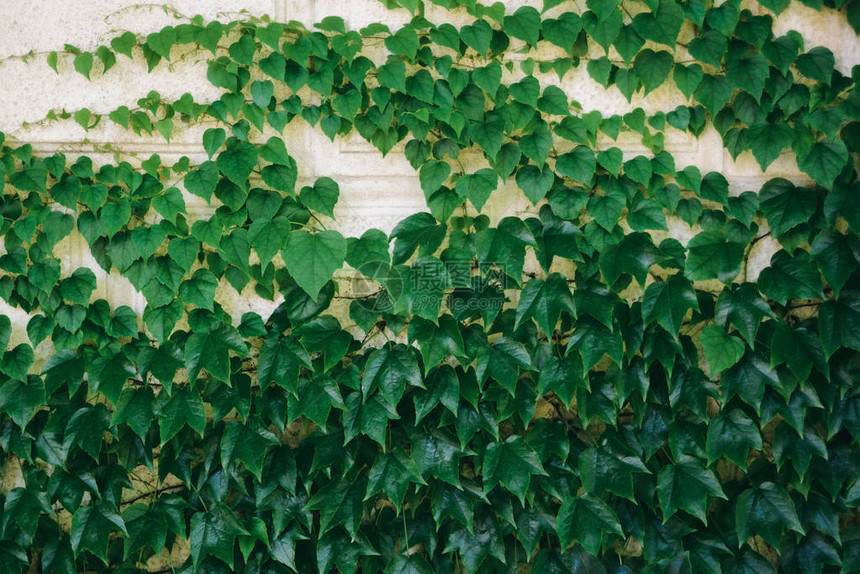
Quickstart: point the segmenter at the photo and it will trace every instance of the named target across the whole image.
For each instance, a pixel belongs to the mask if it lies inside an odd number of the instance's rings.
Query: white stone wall
[[[89,133],[72,121],[43,122],[50,110],[74,111],[85,107],[103,115],[122,105],[132,107],[152,89],[170,101],[189,91],[198,103],[218,98],[219,91],[206,81],[206,62],[174,52],[173,62],[162,62],[149,74],[141,57],[134,61],[119,55],[116,67],[103,77],[97,60],[90,82],[74,71],[71,57],[61,58],[58,75],[46,64],[46,54],[69,44],[92,51],[127,30],[144,35],[198,13],[205,18],[226,20],[268,15],[279,21],[297,20],[309,25],[329,15],[341,15],[353,29],[381,20],[393,28],[410,20],[406,11],[389,12],[378,0],[172,0],[166,4],[147,4],[131,0],[21,0],[0,2],[0,130],[6,133],[7,142],[30,142],[38,154],[65,153],[72,161],[80,152],[93,156],[95,161],[112,161],[114,151],[134,162],[158,153],[166,165],[187,154],[194,163],[205,159],[200,139],[204,126],[176,133],[169,144],[159,136],[139,137],[105,120]],[[357,136],[330,142],[321,132],[297,120],[286,129],[285,139],[299,166],[300,185],[321,176],[333,177],[341,186],[341,198],[336,210],[336,222],[325,222],[354,237],[372,226],[389,232],[400,219],[427,207],[416,176],[398,146],[383,159],[377,150]],[[725,174],[734,193],[757,189],[769,177],[784,176],[800,183],[809,180],[797,171],[793,156],[787,153],[762,174],[749,152],[733,162],[712,128],[697,139],[667,126],[666,147],[675,156],[678,169],[695,164],[705,173],[714,170]],[[822,14],[796,3],[776,20],[775,31],[778,35],[795,28],[806,38],[806,49],[822,44],[835,52],[838,69],[849,76],[851,67],[860,62],[860,44],[841,14],[826,9]],[[85,241],[76,233],[54,249],[62,259],[64,276],[83,264],[94,269],[100,281],[95,297],[105,297],[113,306],[127,304],[142,314],[146,301],[119,274],[106,275],[92,260]],[[590,79],[583,64],[560,81],[554,74],[540,77],[542,83],[557,83],[587,111],[595,108],[606,114],[627,112],[631,107],[616,88],[607,91]],[[511,184],[495,193],[484,211],[493,219],[535,210]],[[631,106],[644,108],[646,112],[669,111],[685,101],[671,80],[645,98],[636,94]],[[252,308],[265,316],[276,304],[254,297],[251,287],[238,296],[227,286],[219,290],[218,299],[237,316]],[[14,319],[13,343],[26,340],[27,315],[0,302],[0,311]],[[768,264],[774,245],[762,240],[753,256],[753,272]],[[190,219],[207,217],[215,208],[189,195]],[[625,153],[625,159],[647,151],[637,140],[623,137],[616,143]],[[449,20],[461,24],[471,20],[466,14],[453,15],[431,8],[426,16],[433,21]],[[672,231],[683,241],[696,231],[680,223]],[[525,3],[541,8],[540,0],[506,0],[510,11]],[[530,55],[538,59],[558,56],[550,45]],[[465,153],[466,168],[481,166],[481,155]],[[585,0],[574,0],[552,10],[558,13],[574,4],[581,13]],[[50,354],[50,341],[36,349],[42,360]],[[764,12],[757,4],[748,3],[753,12]]]

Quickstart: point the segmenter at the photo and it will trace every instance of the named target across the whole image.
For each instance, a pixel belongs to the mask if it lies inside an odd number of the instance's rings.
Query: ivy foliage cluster
[[[394,31],[383,23],[348,31],[340,17],[327,17],[314,27],[261,20],[204,23],[199,17],[143,37],[128,31],[92,53],[69,46],[47,60],[87,76],[108,73],[119,57],[144,61],[150,70],[184,54],[207,54],[207,79],[224,92],[215,101],[164,100],[156,91],[102,116],[87,109],[56,114],[90,129],[102,120],[169,140],[177,129],[206,123],[202,144],[210,160],[165,165],[156,154],[134,167],[127,160],[95,166],[91,158],[39,157],[23,142],[1,141],[0,298],[31,315],[22,344],[10,345],[11,320],[0,315],[0,446],[8,472],[19,472],[17,485],[1,497],[0,571],[75,571],[340,572],[860,572],[860,272],[860,187],[857,180],[859,71],[844,77],[827,48],[807,46],[799,33],[773,36],[774,18],[790,0],[764,0],[754,13],[735,2],[587,0],[584,12],[565,0],[544,0],[544,11],[463,0],[432,1],[475,18],[462,28],[426,20],[421,0],[386,0],[414,12],[412,23]],[[349,239],[320,221],[333,215],[341,191],[330,177],[298,187],[298,167],[280,133],[294,120],[317,126],[332,140],[355,131],[385,154],[402,141],[430,208],[401,220],[390,235],[375,229]],[[662,144],[669,128],[698,135],[712,125],[733,157],[749,151],[763,169],[786,152],[810,178],[805,186],[778,177],[751,191],[731,190],[723,174],[678,166]],[[594,81],[627,97],[676,88],[687,103],[649,116],[637,106],[620,116],[585,110],[553,81],[583,68]],[[53,249],[71,233],[81,233],[100,267],[125,276],[148,301],[143,315],[94,297],[98,279],[90,268],[64,274]],[[508,180],[534,205],[533,215],[492,220],[479,212]],[[217,301],[222,289],[281,301],[272,315],[231,317]],[[379,289],[353,296],[332,278],[346,263]],[[815,10],[841,10],[856,29],[858,2],[808,0]],[[217,205],[209,219],[188,220],[187,193]],[[614,142],[623,133],[640,136],[649,154],[626,157]],[[751,252],[768,243],[775,253],[760,274],[747,269]],[[458,157],[465,149],[482,151],[486,167],[465,172]],[[53,349],[43,369],[32,367],[38,345]],[[668,234],[669,222],[691,233],[685,245]],[[348,317],[332,312],[332,303],[351,296]]]

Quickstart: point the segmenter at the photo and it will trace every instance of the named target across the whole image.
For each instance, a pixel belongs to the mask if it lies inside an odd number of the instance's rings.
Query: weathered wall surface
[[[212,0],[202,3],[191,0],[173,0],[166,4],[143,4],[129,0],[89,0],[83,3],[54,0],[26,0],[0,4],[0,127],[9,141],[30,142],[39,155],[62,151],[71,159],[83,151],[97,160],[111,161],[116,153],[134,163],[157,153],[167,165],[187,155],[193,163],[206,159],[199,140],[206,125],[176,133],[169,143],[159,136],[139,137],[106,120],[88,132],[71,120],[44,122],[50,111],[88,109],[103,115],[122,105],[132,107],[152,89],[171,101],[188,92],[200,103],[218,98],[218,91],[205,79],[206,66],[198,54],[174,55],[172,62],[162,62],[149,74],[142,59],[119,58],[115,69],[102,77],[97,62],[91,82],[73,70],[71,57],[60,58],[58,74],[46,64],[46,54],[70,44],[91,51],[126,30],[145,35],[200,13],[206,20],[269,16],[280,21],[297,20],[309,25],[328,15],[341,15],[352,29],[382,20],[394,29],[410,18],[405,11],[390,12],[377,0]],[[320,132],[297,119],[286,129],[285,140],[299,167],[299,185],[324,175],[334,178],[342,190],[334,222],[327,222],[348,236],[356,236],[372,226],[389,232],[399,220],[426,207],[416,172],[408,165],[400,145],[385,157],[356,135],[331,142]],[[732,194],[757,189],[768,177],[783,176],[800,183],[809,180],[797,170],[793,155],[786,153],[763,174],[748,151],[734,162],[711,127],[698,138],[667,127],[666,148],[674,155],[679,168],[695,164],[704,172],[719,171],[729,179]],[[837,68],[845,74],[860,61],[860,45],[845,20],[833,11],[820,13],[795,3],[775,21],[775,34],[798,29],[807,40],[806,50],[816,45],[828,46],[837,56]],[[100,279],[95,297],[105,297],[113,306],[127,304],[141,314],[146,302],[117,271],[108,275],[95,264],[82,237],[76,233],[56,247],[65,275],[81,265],[90,266]],[[542,84],[556,83],[586,111],[596,109],[606,114],[625,113],[631,106],[614,86],[606,91],[588,76],[584,65],[568,73],[560,83],[554,73],[541,76]],[[495,192],[485,211],[493,219],[535,210],[512,184]],[[265,315],[278,304],[259,299],[249,286],[240,296],[228,287],[218,291],[219,301],[236,316],[251,309]],[[636,94],[631,105],[649,112],[669,111],[686,101],[671,81],[646,97]],[[25,341],[27,315],[0,302],[0,311],[12,317],[15,328],[13,340]],[[752,257],[751,274],[767,264],[775,247],[762,240]],[[208,216],[216,208],[188,195],[190,220]],[[648,152],[639,141],[622,136],[617,143],[627,158]],[[437,9],[427,13],[429,20],[465,23],[470,17],[453,15]],[[538,60],[557,56],[549,46],[536,53],[511,55],[520,60],[531,57]],[[686,241],[696,230],[679,223],[672,233]],[[482,160],[478,154],[464,154],[465,167],[481,167]],[[541,7],[540,0],[507,0],[509,11],[525,3]],[[42,342],[36,353],[43,360],[51,354],[50,342]],[[566,2],[552,11],[565,10]]]

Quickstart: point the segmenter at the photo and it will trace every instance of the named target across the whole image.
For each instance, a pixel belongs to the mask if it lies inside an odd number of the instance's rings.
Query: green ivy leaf
[[[295,337],[286,337],[280,338],[270,337],[262,345],[258,360],[258,375],[261,387],[265,388],[269,383],[274,382],[293,394],[297,392],[298,379],[301,368],[312,369],[312,364],[310,356],[306,350]]]
[[[141,439],[145,439],[150,429],[152,421],[155,415],[156,398],[150,386],[139,388],[127,387],[122,391],[111,419],[111,427],[124,423],[128,425]]]
[[[844,290],[838,299],[826,301],[819,307],[818,322],[822,346],[828,359],[841,347],[849,348],[857,350],[860,345],[860,309],[860,292]]]
[[[308,510],[320,510],[320,533],[323,534],[342,523],[351,536],[355,537],[361,522],[363,511],[363,503],[366,487],[363,480],[332,480],[315,493],[307,503]]]
[[[190,172],[185,176],[184,183],[185,187],[189,192],[202,198],[209,202],[219,180],[219,173],[217,165],[211,161],[206,161],[195,170]]]
[[[447,179],[451,172],[451,168],[450,164],[444,161],[429,160],[420,168],[420,180],[422,189],[428,198],[434,191],[438,190]]]
[[[759,196],[761,210],[774,234],[779,236],[799,225],[808,221],[815,212],[818,206],[818,200],[812,190],[796,186],[784,178],[778,178],[767,181],[762,188]]]
[[[658,0],[655,11],[654,2],[650,3],[651,14],[646,13],[638,14],[633,18],[632,26],[644,38],[674,48],[682,25],[684,21],[684,11],[680,5],[672,0]]]
[[[599,257],[599,267],[609,285],[613,284],[624,274],[631,275],[640,285],[644,285],[651,266],[661,260],[663,256],[659,249],[654,245],[649,235],[644,233],[632,233],[625,236],[618,244],[607,247]]]
[[[179,295],[185,304],[189,304],[212,311],[214,307],[214,302],[215,290],[218,285],[217,279],[213,273],[207,269],[198,269],[191,278],[183,282],[180,286],[179,291]]]
[[[626,205],[626,198],[620,190],[615,189],[605,190],[604,195],[594,194],[589,198],[586,210],[605,231],[610,232],[615,229]]]
[[[688,310],[692,309],[698,311],[699,307],[695,292],[690,282],[680,275],[675,275],[664,281],[651,283],[645,290],[642,302],[642,316],[646,323],[655,322],[676,338]]]
[[[620,172],[623,161],[623,154],[619,148],[615,147],[611,147],[602,151],[597,154],[597,163],[612,174],[617,176]]]
[[[550,18],[543,21],[541,30],[543,38],[553,44],[562,48],[571,53],[582,29],[582,22],[580,16],[575,12],[569,11],[561,14],[555,19]]]
[[[558,534],[562,547],[567,548],[576,540],[590,553],[597,555],[606,536],[614,534],[623,537],[623,531],[617,515],[603,500],[587,494],[579,496],[573,496],[566,499],[559,510],[556,521]]]
[[[94,60],[92,52],[82,52],[75,56],[73,63],[74,69],[89,80],[90,80],[90,74]]]
[[[483,19],[478,19],[473,24],[463,26],[460,30],[460,38],[466,45],[474,50],[481,56],[485,56],[489,50],[493,34],[493,31],[489,24]]]
[[[181,387],[174,386],[172,393],[168,397],[167,393],[161,393],[158,397],[160,414],[159,425],[160,443],[164,445],[175,436],[186,424],[202,436],[206,425],[206,416],[204,403],[199,393],[193,390],[190,385]]]
[[[412,26],[404,26],[395,33],[385,39],[385,45],[388,50],[393,53],[405,56],[410,61],[414,60],[419,47],[419,41],[418,36],[415,30]]]
[[[674,65],[674,59],[670,53],[664,50],[656,51],[647,49],[639,51],[635,58],[633,68],[645,89],[645,95],[662,85],[672,70]]]
[[[589,385],[588,380],[584,377],[583,366],[578,354],[569,353],[561,358],[553,356],[545,363],[540,371],[538,382],[538,395],[543,396],[550,392],[554,393],[567,405],[571,404],[578,388],[588,389]]]
[[[702,346],[709,365],[712,377],[737,363],[745,353],[746,346],[741,339],[731,336],[723,329],[716,325],[707,325],[700,335],[699,342]]]
[[[409,340],[418,342],[424,361],[424,369],[428,370],[440,363],[446,357],[450,355],[461,357],[465,355],[463,341],[458,324],[450,314],[443,314],[438,319],[438,324],[416,316],[409,322],[408,333]]]
[[[495,61],[483,67],[477,68],[472,72],[472,79],[476,85],[485,91],[491,98],[495,97],[501,82],[502,76],[502,69],[500,63]]]
[[[517,145],[513,143],[504,144],[505,122],[501,116],[493,111],[486,114],[483,122],[470,124],[469,135],[475,143],[485,150],[488,157],[493,159],[491,165],[496,173],[501,177],[506,178],[511,174],[519,163],[522,155]]]
[[[236,329],[223,323],[219,323],[206,332],[195,332],[186,340],[184,356],[186,368],[190,382],[196,380],[202,368],[206,369],[212,376],[221,381],[229,381],[231,372],[230,359],[230,351],[241,357],[249,356],[246,344]],[[202,286],[212,279],[211,272],[207,271],[208,275],[202,275],[197,278],[199,282],[198,286],[190,288],[196,290],[210,288]]]
[[[693,94],[701,82],[704,74],[701,66],[695,63],[686,66],[681,64],[675,64],[673,70],[673,79],[678,88],[687,99],[691,98]]]
[[[660,471],[657,481],[657,489],[658,499],[663,512],[663,519],[664,523],[679,510],[684,510],[707,524],[707,517],[706,513],[710,497],[727,499],[715,474],[706,468],[695,458],[685,455],[680,455],[675,464],[666,465]]]
[[[221,174],[241,188],[245,190],[248,178],[257,164],[258,156],[257,149],[252,144],[245,142],[241,142],[221,152],[218,156],[216,160],[217,167]]]
[[[482,346],[477,353],[476,362],[476,373],[481,386],[489,378],[493,378],[496,382],[514,396],[520,369],[528,370],[532,369],[531,358],[523,345],[517,341],[506,337],[501,337],[489,345]]]
[[[391,453],[378,453],[369,472],[366,492],[363,500],[367,500],[379,492],[384,492],[395,506],[399,513],[410,483],[421,484],[426,484],[420,473],[415,461],[404,450],[396,450]]]
[[[745,91],[754,97],[756,101],[760,100],[769,72],[769,68],[766,58],[758,51],[747,45],[733,42],[726,53],[726,77],[734,87]]]
[[[72,520],[70,535],[71,546],[75,556],[79,556],[83,550],[87,550],[107,565],[108,561],[107,555],[109,539],[112,532],[119,531],[128,536],[125,523],[113,504],[107,501],[101,501],[97,504],[93,503],[79,508],[75,511]]]
[[[768,385],[780,389],[780,382],[775,372],[771,367],[752,352],[748,351],[738,363],[721,374],[720,385],[724,402],[729,400],[732,396],[737,395],[754,408],[756,412],[760,412],[763,395]]]
[[[392,262],[396,265],[407,261],[418,248],[419,256],[431,254],[440,246],[445,237],[446,229],[443,225],[438,225],[435,219],[431,214],[424,212],[419,212],[408,217],[399,223],[390,234],[395,240]]]
[[[400,92],[406,92],[406,69],[403,60],[395,56],[390,56],[384,65],[380,66],[377,71],[377,78],[381,86]]]
[[[578,458],[578,467],[585,492],[593,496],[602,496],[608,492],[635,502],[633,473],[650,473],[640,459],[634,456],[623,456],[606,449],[593,447],[583,451]]]
[[[504,29],[510,36],[524,41],[528,46],[536,46],[541,32],[541,18],[539,13],[535,8],[528,6],[521,6],[511,15],[505,16],[503,25]]]
[[[817,235],[811,246],[811,254],[829,285],[833,288],[834,294],[838,297],[840,292],[850,277],[857,269],[860,259],[860,244],[856,237],[828,230]]]
[[[201,247],[200,241],[193,237],[175,238],[168,243],[168,256],[181,267],[184,271],[188,272],[197,260]]]
[[[785,74],[793,63],[797,56],[803,45],[803,39],[798,32],[792,30],[786,34],[764,44],[762,48],[762,52],[775,67]]]
[[[96,289],[97,283],[95,275],[90,269],[84,268],[79,268],[74,271],[71,276],[61,281],[59,285],[60,292],[64,299],[72,303],[87,306],[89,303],[92,292]],[[0,336],[0,342],[4,339]]]
[[[223,468],[230,468],[234,461],[241,462],[244,466],[258,481],[262,481],[263,462],[272,447],[279,444],[275,435],[267,428],[263,427],[255,421],[250,424],[244,425],[238,422],[227,422],[221,441],[221,463]]]
[[[724,105],[729,102],[732,96],[732,87],[724,76],[718,75],[705,74],[701,82],[694,93],[694,97],[698,101],[711,113],[712,117],[715,116]]]
[[[127,225],[131,216],[131,205],[126,197],[121,200],[113,203],[108,203],[101,208],[99,215],[101,221],[108,236],[111,237],[117,233],[120,229]]]
[[[543,199],[551,188],[555,179],[552,171],[548,165],[544,165],[542,169],[532,164],[528,164],[523,166],[517,171],[516,178],[517,185],[521,188],[528,199],[534,204],[536,204]]]
[[[484,517],[478,521],[474,528],[460,528],[452,532],[445,547],[445,552],[457,551],[465,567],[466,572],[473,573],[477,571],[490,555],[504,563],[505,559],[505,546],[500,527],[494,515],[486,512]]]
[[[629,65],[633,58],[638,54],[645,43],[645,39],[640,35],[632,25],[626,25],[621,30],[618,36],[614,41],[613,44],[626,63]]]
[[[50,190],[51,196],[60,204],[72,210],[76,209],[82,186],[80,178],[65,175],[60,182],[52,186]]]
[[[793,329],[783,322],[777,322],[771,345],[771,366],[786,364],[793,374],[800,380],[807,380],[814,366],[823,373],[828,373],[825,356],[822,347],[821,340],[816,333],[812,332],[805,328],[801,327]]]
[[[146,42],[146,46],[154,52],[169,61],[170,59],[170,51],[177,39],[176,31],[174,27],[168,26],[161,30],[147,35]]]
[[[137,43],[137,38],[135,34],[129,31],[127,31],[111,40],[110,45],[111,49],[118,53],[123,54],[130,58],[133,58],[132,49]]]
[[[181,302],[177,300],[173,300],[170,304],[160,307],[153,307],[148,305],[144,312],[143,317],[145,323],[150,332],[158,341],[162,342],[166,341],[178,321],[182,316],[184,312],[184,308]]]
[[[191,517],[189,535],[192,560],[196,567],[207,556],[212,556],[224,562],[232,569],[233,563],[233,557],[237,536],[250,535],[248,531],[239,521],[233,512],[223,502],[219,502],[202,512],[197,512]]]
[[[203,135],[203,146],[210,160],[221,147],[226,139],[226,133],[224,129],[220,128],[210,128],[205,131]]]
[[[661,206],[656,200],[651,199],[640,196],[633,204],[628,212],[627,223],[634,231],[659,230],[668,230],[666,223],[666,219]]]
[[[485,168],[470,174],[466,174],[462,176],[457,180],[456,191],[462,201],[468,200],[472,203],[476,210],[480,212],[492,193],[497,188],[499,177],[490,169]]]
[[[361,96],[357,90],[351,90],[342,94],[337,94],[332,101],[332,105],[335,112],[346,118],[351,120],[356,116],[361,104]]]
[[[728,48],[726,36],[715,30],[709,30],[700,36],[692,39],[689,43],[689,51],[691,56],[699,61],[720,69],[723,57]]]
[[[312,299],[316,299],[321,289],[332,277],[335,271],[342,267],[347,253],[347,241],[339,232],[329,230],[312,234],[305,231],[297,231],[290,234],[287,245],[282,254],[287,270],[300,286]]]
[[[440,365],[430,371],[425,379],[426,391],[422,392],[416,392],[413,396],[416,420],[418,422],[428,415],[440,402],[454,415],[458,414],[460,391],[460,384],[458,376],[450,365]]]
[[[433,570],[426,558],[419,554],[414,554],[409,556],[395,555],[389,563],[383,574],[432,574]]]
[[[141,226],[134,229],[131,233],[132,242],[138,255],[143,259],[148,259],[156,253],[166,238],[167,234],[161,227],[155,227]]]
[[[152,205],[159,214],[166,220],[172,223],[176,223],[177,217],[181,214],[187,214],[184,198],[178,188],[171,187],[153,198]]]
[[[503,442],[493,442],[488,445],[484,458],[483,466],[484,488],[485,493],[489,492],[496,484],[500,484],[518,497],[521,503],[525,504],[525,495],[529,488],[531,476],[536,475],[548,476],[536,454],[521,437],[515,435]]]
[[[128,379],[136,377],[137,372],[133,364],[120,354],[101,356],[88,366],[87,371],[91,387],[94,392],[100,392],[113,402],[117,401]]]
[[[761,432],[755,422],[740,409],[733,409],[728,412],[724,411],[720,413],[709,422],[706,440],[706,448],[709,464],[710,464],[722,457],[726,458],[737,464],[741,469],[746,470],[749,453],[750,449],[761,450],[762,446]]]
[[[12,334],[11,321],[9,317],[5,315],[0,315],[0,349],[5,349],[9,342]],[[38,344],[34,342],[34,345]]]
[[[813,143],[805,154],[799,155],[798,160],[798,167],[813,178],[817,183],[829,189],[833,186],[833,182],[845,166],[849,158],[848,150],[841,139],[835,138]]]
[[[45,404],[46,398],[45,386],[43,380],[39,377],[25,375],[20,377],[13,377],[0,386],[0,411],[6,413],[19,428],[23,430],[33,417],[39,407]],[[10,365],[8,369],[12,371],[17,368]],[[4,355],[4,364],[6,360]]]
[[[712,231],[704,231],[693,237],[687,245],[688,253],[687,263],[684,272],[687,278],[694,281],[699,280],[717,279],[725,283],[731,282],[740,272],[744,254],[744,246],[739,243],[728,241],[720,232]]]
[[[730,289],[724,289],[717,298],[714,315],[715,322],[727,330],[730,324],[734,326],[737,331],[750,347],[754,346],[755,337],[761,321],[765,318],[774,316],[767,302],[760,295],[754,284],[745,283]]]
[[[798,251],[793,257],[784,250],[780,250],[771,259],[770,266],[764,269],[759,276],[759,288],[761,292],[782,305],[786,305],[790,299],[814,299],[823,297],[821,277],[814,262],[805,251]]]
[[[782,533],[785,528],[792,530],[803,536],[805,532],[800,523],[794,504],[788,494],[783,488],[772,482],[764,482],[759,485],[747,489],[738,496],[736,503],[736,523],[739,545],[743,545],[751,535],[758,534],[769,544],[778,547],[782,538]]]
[[[538,109],[553,115],[567,116],[569,109],[569,105],[566,93],[560,88],[553,85],[548,85],[544,90],[542,95],[538,101]]]
[[[793,133],[790,127],[783,123],[757,122],[747,130],[747,142],[756,160],[764,171],[773,161],[779,157],[783,150],[790,146],[793,139]]]
[[[551,273],[546,280],[538,279],[533,279],[526,284],[521,294],[516,316],[515,328],[519,328],[526,320],[533,318],[548,337],[552,336],[562,311],[566,311],[572,316],[576,316],[575,302],[568,286],[566,277],[559,273]]]
[[[399,345],[392,348],[384,348],[373,351],[368,357],[361,383],[361,389],[366,401],[376,389],[380,390],[382,396],[392,408],[396,407],[408,385],[424,388],[421,372],[413,350],[403,346]]]
[[[475,241],[479,261],[486,265],[499,265],[505,274],[513,280],[519,286],[522,280],[522,274],[525,258],[525,245],[535,245],[535,239],[520,219],[512,217],[506,217],[500,221],[496,228],[486,228],[477,234]],[[397,245],[395,245],[395,255],[397,251]]]
[[[787,460],[791,460],[793,466],[802,480],[805,477],[813,457],[818,456],[825,460],[828,456],[825,442],[814,428],[808,425],[804,427],[803,434],[799,436],[797,432],[788,425],[784,424],[778,426],[775,433],[773,447],[774,456],[777,464],[777,468],[781,468]],[[838,524],[834,524],[832,528],[827,528],[829,534],[838,537]],[[837,518],[833,513],[833,519]]]
[[[27,274],[30,281],[34,286],[46,292],[52,291],[54,286],[60,279],[60,268],[57,259],[48,259],[31,266]]]
[[[288,241],[291,230],[291,224],[285,217],[279,216],[269,220],[263,220],[252,223],[249,229],[248,238],[251,245],[257,253],[264,272],[272,261],[273,257],[285,246]]]
[[[519,143],[520,149],[525,156],[535,162],[539,168],[543,168],[549,153],[552,148],[553,142],[552,136],[545,124],[541,124],[534,132],[522,136]]]
[[[835,66],[835,59],[833,53],[827,48],[823,46],[817,46],[805,53],[797,57],[795,64],[798,70],[802,74],[808,78],[819,81],[829,86],[831,81],[831,77]]]
[[[412,455],[423,477],[427,478],[434,477],[460,488],[459,469],[459,460],[461,455],[466,453],[461,452],[459,446],[445,433],[441,431],[435,431],[429,434],[420,434],[412,439]]]

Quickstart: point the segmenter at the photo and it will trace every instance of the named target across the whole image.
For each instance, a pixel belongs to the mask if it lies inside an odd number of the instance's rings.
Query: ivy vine
[[[383,0],[389,8],[411,10],[412,22],[396,31],[381,23],[350,31],[337,16],[312,26],[251,18],[221,23],[194,17],[145,36],[126,31],[91,53],[71,46],[47,56],[47,64],[91,77],[109,73],[120,57],[144,62],[150,71],[172,59],[206,56],[208,80],[223,93],[214,101],[168,100],[156,92],[109,112],[55,110],[44,121],[73,120],[89,131],[102,121],[169,141],[178,130],[201,125],[207,162],[165,164],[157,154],[135,165],[124,157],[97,166],[91,157],[37,156],[29,143],[1,139],[0,298],[30,315],[25,341],[0,314],[0,450],[16,486],[0,497],[1,571],[410,572],[860,572],[860,229],[858,67],[846,78],[827,47],[809,47],[794,30],[776,38],[772,24],[790,0],[737,1],[587,0],[584,12],[565,0],[543,0],[543,10],[464,0],[432,0],[432,4],[475,18],[460,28],[426,19],[423,0]],[[340,186],[327,176],[301,188],[285,127],[296,120],[316,126],[332,140],[356,132],[385,154],[402,142],[430,209],[408,216],[392,230],[347,237],[322,223],[335,215]],[[698,136],[713,127],[733,158],[749,151],[764,170],[780,156],[793,157],[810,183],[771,178],[760,190],[737,192],[722,174],[678,165],[664,146],[669,127]],[[619,116],[586,109],[553,82],[583,67],[594,81],[629,100],[673,84],[687,103],[649,116],[638,106]],[[53,248],[73,232],[82,235],[99,267],[126,277],[148,302],[142,315],[95,297],[97,274],[84,266],[65,276]],[[493,221],[481,212],[509,181],[534,205],[533,214]],[[271,316],[227,314],[219,302],[219,288],[278,302]],[[841,11],[856,31],[860,26],[860,1],[804,0],[814,10]],[[623,134],[637,134],[649,155],[626,156],[614,142]],[[189,193],[217,207],[207,220],[188,217]],[[484,167],[466,170],[458,157],[464,149],[481,152]],[[760,274],[747,264],[764,245],[774,253]],[[51,355],[42,369],[33,366],[39,345]],[[345,264],[357,279],[341,279]],[[347,314],[332,305],[349,301]]]

